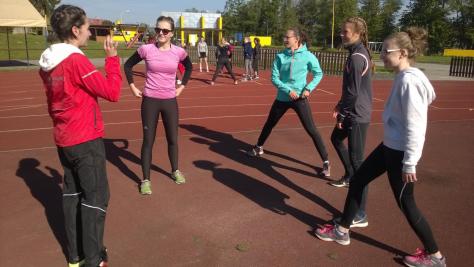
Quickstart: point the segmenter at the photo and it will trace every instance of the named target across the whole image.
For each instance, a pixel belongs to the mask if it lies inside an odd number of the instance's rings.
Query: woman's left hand
[[[415,182],[417,181],[416,174],[417,173],[404,173],[403,172],[402,177],[403,182],[408,183]]]
[[[176,97],[177,97],[181,94],[185,87],[184,85],[179,85],[181,86],[177,87],[176,92]]]

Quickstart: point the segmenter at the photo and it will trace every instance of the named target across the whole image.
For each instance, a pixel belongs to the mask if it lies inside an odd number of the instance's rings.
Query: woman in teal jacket
[[[272,82],[277,89],[277,96],[271,108],[269,115],[260,135],[257,143],[247,154],[256,158],[264,154],[263,145],[277,123],[289,108],[293,109],[297,114],[304,128],[311,138],[323,162],[323,167],[321,174],[326,177],[330,177],[330,168],[327,151],[323,141],[314,123],[310,106],[307,98],[320,82],[322,78],[323,74],[317,59],[307,48],[307,39],[304,33],[295,28],[287,30],[284,40],[285,50],[277,54],[272,66]],[[307,79],[307,75],[310,70],[313,75],[313,78],[308,84]]]

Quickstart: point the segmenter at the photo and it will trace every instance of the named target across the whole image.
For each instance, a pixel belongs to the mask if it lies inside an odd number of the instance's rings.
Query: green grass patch
[[[420,63],[432,63],[449,65],[451,60],[451,57],[449,56],[435,55],[431,55],[433,56],[420,56],[416,58],[416,61]]]
[[[1,32],[0,35],[0,60],[4,61],[9,59],[8,50],[8,46],[10,49],[10,59],[15,60],[27,60],[26,42],[28,49],[28,55],[31,60],[38,60],[41,54],[50,44],[46,42],[45,37],[40,35],[27,34],[27,39],[25,43],[24,34],[9,34],[9,39],[7,44],[7,36],[5,32]],[[90,39],[87,47],[81,48],[89,58],[101,58],[105,57],[105,53],[103,49],[103,44]],[[130,57],[136,50],[136,48],[127,49],[124,43],[119,43],[119,48],[118,53],[120,57]]]
[[[416,57],[416,62],[423,63],[443,64],[448,65],[450,64],[451,58],[450,56],[434,55],[426,55],[424,56],[420,56]],[[380,54],[376,53],[374,53],[373,56],[374,59],[379,60],[380,58]]]
[[[375,71],[375,73],[393,73],[393,70],[391,69],[386,69],[385,67],[381,66],[376,66]]]

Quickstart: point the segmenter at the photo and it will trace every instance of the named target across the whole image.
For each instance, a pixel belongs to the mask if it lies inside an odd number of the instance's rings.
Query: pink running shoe
[[[413,255],[405,256],[403,260],[404,264],[411,267],[446,267],[446,258],[444,257],[440,259],[437,258],[429,254],[424,250],[419,248],[418,247]]]
[[[315,232],[315,235],[320,239],[324,241],[333,241],[339,244],[344,245],[348,245],[350,244],[350,240],[349,233],[344,233],[337,230],[335,225],[329,224],[325,224],[322,228],[318,228]]]

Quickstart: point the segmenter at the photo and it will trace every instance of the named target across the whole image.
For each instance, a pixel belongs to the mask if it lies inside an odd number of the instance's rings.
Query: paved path
[[[422,70],[423,70],[430,80],[455,80],[474,81],[474,79],[472,78],[468,78],[449,76],[449,69],[450,65],[441,64],[427,63],[417,63],[414,65]],[[379,60],[374,61],[377,67],[383,67],[383,62]],[[392,78],[391,75],[390,75],[382,74],[384,75],[379,75],[379,78],[383,78],[385,77]]]

